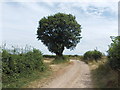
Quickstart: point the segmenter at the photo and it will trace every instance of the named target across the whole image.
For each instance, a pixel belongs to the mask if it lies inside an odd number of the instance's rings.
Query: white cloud
[[[38,25],[38,21],[43,17],[46,16],[51,15],[58,12],[70,13],[76,16],[77,20],[82,26],[82,38],[80,43],[79,43],[74,51],[65,50],[64,53],[65,54],[82,54],[88,50],[95,49],[97,46],[98,48],[98,49],[104,52],[106,51],[110,42],[111,41],[109,37],[112,35],[117,35],[117,21],[116,17],[117,13],[117,2],[111,2],[107,3],[106,1],[100,2],[102,3],[90,2],[76,2],[74,1],[73,3],[69,2],[59,2],[61,3],[50,2],[45,0],[44,2],[25,2],[18,3],[18,5],[7,3],[3,3],[2,6],[4,8],[2,12],[4,12],[2,14],[3,34],[4,35],[3,40],[4,41],[9,44],[12,45],[16,45],[25,46],[25,44],[28,44],[35,47],[40,49],[43,53],[47,54],[51,54],[50,53],[44,45],[39,41],[37,41],[36,37],[36,33]],[[105,10],[107,10],[111,13],[115,15],[110,17],[110,18],[104,15],[102,15]],[[88,12],[90,11],[90,10],[89,6],[93,6],[97,8],[97,11]],[[93,10],[96,8],[90,8]],[[17,0],[13,0],[15,1]]]
[[[11,2],[16,2],[14,1],[19,2],[118,2],[120,0],[11,0]],[[1,2],[9,2],[9,0],[1,0]]]

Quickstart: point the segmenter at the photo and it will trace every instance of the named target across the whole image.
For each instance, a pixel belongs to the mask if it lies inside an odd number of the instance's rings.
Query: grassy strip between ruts
[[[111,69],[111,68],[107,62],[108,62],[107,59],[107,57],[105,57],[103,58],[97,62],[93,61],[88,63],[90,67],[91,71],[91,75],[93,82],[95,88],[118,88],[119,87],[118,83],[119,85],[118,78],[118,72]]]

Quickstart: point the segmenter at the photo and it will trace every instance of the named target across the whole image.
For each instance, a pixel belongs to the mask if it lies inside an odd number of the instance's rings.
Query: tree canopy
[[[49,51],[56,54],[57,55],[62,55],[63,51],[65,48],[73,50],[80,41],[81,37],[81,25],[77,23],[76,18],[76,17],[70,14],[58,13],[57,14],[45,17],[44,17],[39,21],[39,25],[37,31],[37,37],[39,41],[40,39],[43,43],[43,44],[47,46]]]

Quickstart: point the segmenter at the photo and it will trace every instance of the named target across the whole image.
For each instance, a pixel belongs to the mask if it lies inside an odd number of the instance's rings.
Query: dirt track
[[[81,61],[73,60],[71,60],[72,64],[68,66],[63,69],[59,70],[52,80],[45,85],[41,87],[43,88],[92,88],[92,82],[91,80],[89,66],[87,64]]]

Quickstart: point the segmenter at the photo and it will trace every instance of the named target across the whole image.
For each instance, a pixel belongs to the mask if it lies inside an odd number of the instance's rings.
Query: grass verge
[[[106,57],[105,57],[103,58],[101,58],[103,59],[98,61],[98,62],[93,61],[88,63],[90,65],[91,71],[91,76],[93,81],[94,87],[95,88],[118,88],[119,87],[118,84],[119,83],[118,80],[118,72],[111,69],[112,68],[108,65],[107,61],[108,62]]]
[[[4,88],[23,88],[24,87],[31,82],[38,79],[42,79],[47,77],[51,75],[52,71],[51,72],[50,67],[49,69],[47,65],[46,67],[46,70],[43,72],[39,72],[41,71],[36,70],[29,74],[25,74],[24,76],[24,74],[19,77],[16,81],[8,83],[5,83],[1,86]]]

